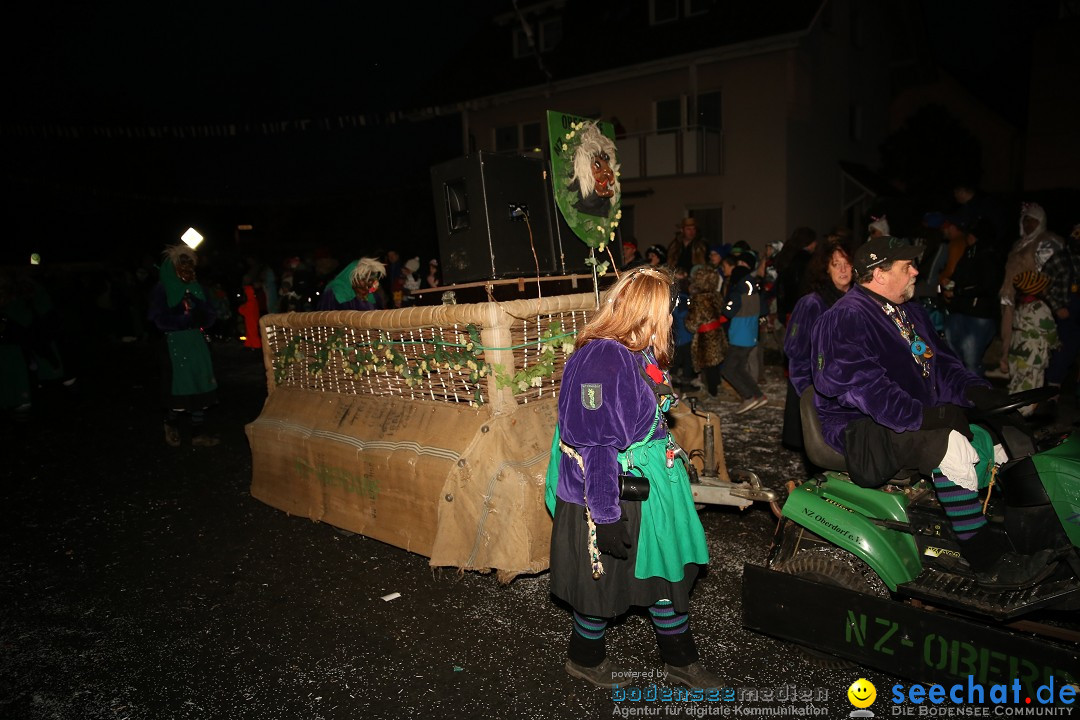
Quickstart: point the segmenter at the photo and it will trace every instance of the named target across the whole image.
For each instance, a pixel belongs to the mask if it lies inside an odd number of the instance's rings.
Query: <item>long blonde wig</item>
[[[595,339],[614,339],[634,352],[652,347],[658,364],[662,369],[669,366],[671,354],[671,309],[672,275],[664,268],[647,266],[637,268],[625,273],[607,292],[601,307],[580,332],[575,343],[575,348],[580,348]]]

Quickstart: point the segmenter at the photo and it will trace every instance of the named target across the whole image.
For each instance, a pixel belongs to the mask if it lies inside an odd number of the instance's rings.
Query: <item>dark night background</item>
[[[418,118],[415,109],[477,96],[498,72],[455,75],[455,59],[508,56],[509,48],[491,48],[491,17],[515,9],[510,0],[427,4],[310,2],[224,3],[45,2],[4,9],[0,45],[5,89],[0,117],[1,187],[7,211],[0,261],[21,263],[34,250],[51,262],[120,259],[158,251],[192,224],[209,236],[209,246],[282,256],[325,245],[343,256],[395,246],[436,253],[428,167],[462,154],[462,122],[456,113]],[[968,1],[913,3],[924,24],[923,53],[958,77],[989,106],[1021,128],[1025,121],[1030,30],[1053,14],[1056,2]],[[253,225],[251,233],[235,234],[237,224]],[[168,139],[148,137],[169,127]]]
[[[2,188],[8,210],[2,261],[23,263],[31,250],[41,252],[48,261],[78,261],[157,251],[191,224],[201,228],[212,244],[231,243],[237,223],[255,226],[248,243],[286,251],[323,244],[370,248],[415,244],[433,249],[434,223],[427,166],[461,154],[460,120],[456,115],[417,122],[391,122],[390,112],[420,107],[442,59],[468,41],[491,7],[509,3],[476,2],[426,5],[416,23],[417,8],[403,5],[319,2],[193,4],[48,2],[4,11],[1,47],[5,86],[0,137],[4,153]],[[163,126],[188,129],[188,137],[154,138],[125,136],[124,131],[148,133]],[[195,128],[234,126],[235,135],[190,137]],[[75,128],[79,137],[57,137]]]

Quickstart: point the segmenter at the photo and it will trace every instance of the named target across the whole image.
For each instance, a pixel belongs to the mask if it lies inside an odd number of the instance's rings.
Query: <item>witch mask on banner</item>
[[[621,191],[613,125],[564,113],[548,111],[548,130],[551,146],[553,189],[557,205],[567,224],[589,247],[603,253],[616,238],[616,230],[621,218]]]

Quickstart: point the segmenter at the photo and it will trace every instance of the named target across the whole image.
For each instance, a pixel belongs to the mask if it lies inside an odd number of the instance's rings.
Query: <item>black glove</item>
[[[919,429],[924,430],[950,429],[958,431],[970,441],[973,437],[966,416],[962,408],[950,403],[931,407],[924,407],[922,424]]]
[[[208,316],[207,312],[200,308],[196,308],[191,311],[190,316],[193,329],[194,328],[201,328],[207,324]]]
[[[964,394],[966,399],[972,403],[978,410],[983,411],[1000,407],[1006,405],[1008,401],[1008,394],[995,388],[981,385],[971,385],[966,388]]]
[[[615,558],[625,559],[629,556],[627,551],[631,544],[625,518],[613,523],[596,523],[596,544],[600,552]]]

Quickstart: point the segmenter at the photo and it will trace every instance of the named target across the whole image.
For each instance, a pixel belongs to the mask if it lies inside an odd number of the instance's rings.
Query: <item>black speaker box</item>
[[[555,275],[579,271],[584,268],[585,245],[575,238],[581,248],[568,263],[562,252],[560,237],[570,229],[560,230],[544,162],[538,159],[480,151],[430,168],[444,285],[493,279]]]

